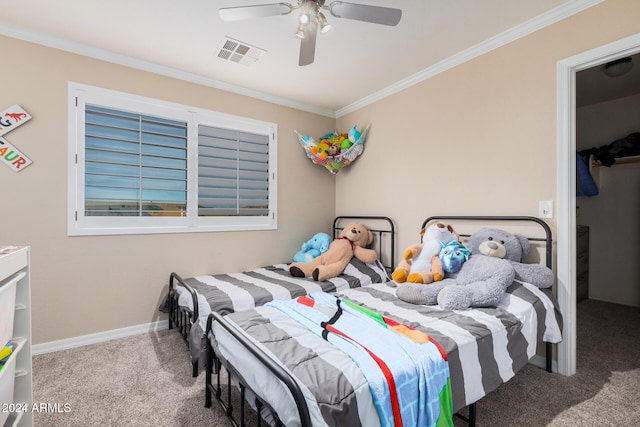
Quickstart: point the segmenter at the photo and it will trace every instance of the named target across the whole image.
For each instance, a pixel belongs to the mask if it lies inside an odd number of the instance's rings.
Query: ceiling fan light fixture
[[[324,33],[328,32],[331,28],[331,24],[326,20],[326,18],[322,12],[318,12],[317,15],[318,24],[320,25],[321,32]]]
[[[308,13],[302,12],[299,17],[299,22],[301,25],[305,25],[306,24],[310,21],[310,17]]]
[[[296,32],[295,35],[301,39],[304,39],[305,35],[304,37],[305,25],[301,23],[300,23]]]
[[[605,64],[604,71],[605,75],[612,77],[618,77],[623,75],[629,72],[633,66],[631,57],[625,57],[607,63]]]

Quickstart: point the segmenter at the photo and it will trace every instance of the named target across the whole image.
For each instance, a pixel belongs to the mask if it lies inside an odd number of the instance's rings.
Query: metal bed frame
[[[217,322],[229,332],[234,338],[243,343],[252,354],[274,373],[289,390],[297,406],[301,422],[303,427],[311,426],[307,405],[300,388],[290,375],[266,355],[256,346],[242,336],[218,313],[213,313],[208,317],[206,346],[207,356],[205,407],[211,407],[213,395],[225,412],[231,423],[235,426],[245,426],[245,404],[246,390],[251,390],[250,386],[242,377],[241,373],[236,370],[233,365],[219,356],[208,338],[213,322]],[[548,225],[538,218],[527,216],[431,216],[424,220],[422,228],[434,221],[479,221],[532,222],[540,226],[544,233],[544,237],[527,237],[531,241],[545,242],[545,263],[547,267],[552,268],[552,234]],[[260,410],[266,407],[271,413],[277,426],[283,425],[278,416],[268,403],[252,393],[255,399],[254,404],[258,413],[256,425],[261,426]],[[240,396],[240,420],[236,420],[231,402],[232,376],[237,379]],[[476,402],[467,406],[468,412],[467,417],[456,412],[455,416],[466,422],[471,426],[475,426],[477,414]],[[546,343],[546,370],[552,373],[552,343]],[[227,382],[226,403],[223,399],[223,391],[220,377],[223,366],[227,371]],[[392,248],[395,248],[395,238],[392,242]],[[392,261],[396,253],[392,250]],[[334,235],[337,229],[334,221]],[[211,381],[216,374],[216,382]],[[469,237],[466,233],[460,237]],[[396,232],[392,226],[392,233]]]
[[[199,318],[197,293],[192,287],[188,285],[182,277],[173,271],[170,275],[168,296],[169,318],[169,329],[177,329],[185,341],[186,345],[190,346],[191,327]],[[395,226],[392,220],[385,216],[337,216],[333,222],[333,239],[337,238],[345,225],[349,222],[354,221],[373,224],[367,227],[374,235],[374,241],[373,245],[379,255],[386,257],[380,261],[389,272],[393,269],[395,261]],[[179,295],[176,289],[177,285],[183,287],[190,293],[193,303],[193,310],[178,304]],[[192,364],[192,376],[197,378],[199,371],[199,363],[196,359]]]
[[[211,408],[213,396],[220,405],[234,427],[245,426],[245,412],[246,390],[251,390],[250,386],[238,371],[229,363],[216,354],[210,339],[206,338],[206,379],[205,406]],[[351,221],[362,221],[374,235],[374,245],[383,264],[389,275],[395,264],[395,226],[393,220],[385,216],[339,216],[334,219],[333,228],[333,238],[338,237],[344,226]],[[299,411],[302,427],[312,427],[307,405],[302,392],[295,380],[284,370],[252,343],[246,342],[248,350],[274,373],[290,391]],[[208,336],[214,321],[219,322],[235,339],[244,342],[243,337],[233,328],[229,325],[219,313],[213,312],[207,320],[206,336]],[[275,426],[284,426],[277,414],[270,405],[254,393],[254,405],[259,415],[263,407],[269,410],[274,419]],[[232,377],[237,380],[240,396],[239,421],[235,417],[231,401]],[[227,372],[226,392],[224,397],[221,378],[222,366]],[[257,424],[261,426],[261,417],[257,416]],[[368,224],[381,224],[377,228]],[[216,382],[212,381],[215,374]]]
[[[462,221],[494,221],[517,222],[533,222],[540,226],[544,232],[544,237],[527,237],[529,241],[535,241],[544,242],[545,248],[545,265],[552,270],[552,233],[550,228],[547,223],[536,217],[526,216],[432,216],[425,219],[422,224],[423,229],[430,223],[436,221],[453,221],[457,220]],[[475,427],[477,415],[476,401],[468,406],[469,409],[467,417],[456,412],[455,416],[468,423],[471,427]],[[545,370],[552,373],[552,351],[553,345],[545,341]],[[465,234],[460,234],[460,237],[468,237],[471,235]]]
[[[168,298],[169,313],[169,329],[176,328],[183,338],[187,346],[190,346],[191,325],[197,321],[199,314],[198,310],[197,295],[196,291],[184,281],[185,280],[173,271],[170,275]],[[180,306],[178,302],[179,295],[175,286],[183,286],[190,294],[194,302],[192,310],[187,307]],[[192,376],[197,378],[199,369],[197,360],[192,362]]]

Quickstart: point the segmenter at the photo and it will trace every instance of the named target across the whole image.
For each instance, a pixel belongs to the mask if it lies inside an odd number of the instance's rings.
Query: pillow
[[[348,280],[350,288],[369,285],[373,283],[383,283],[390,280],[384,267],[379,260],[366,264],[353,256],[343,273],[337,277]]]

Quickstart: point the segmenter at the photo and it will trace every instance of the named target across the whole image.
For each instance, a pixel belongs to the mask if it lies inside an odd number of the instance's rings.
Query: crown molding
[[[574,0],[574,1],[566,3],[510,29],[479,43],[410,76],[340,109],[335,112],[336,119],[401,91],[461,64],[528,35],[600,3],[606,0]]]
[[[178,69],[143,60],[133,57],[116,53],[108,50],[96,48],[80,43],[11,25],[0,21],[0,34],[9,37],[72,53],[156,74],[249,97],[283,106],[324,116],[335,118],[335,111],[299,102],[209,78],[193,73],[186,72]]]
[[[333,118],[338,118],[410,87],[445,71],[532,33],[600,3],[606,0],[575,0],[557,7],[526,22],[477,44],[423,70],[335,111],[299,102],[209,78],[151,62],[74,42],[0,22],[0,35],[10,37],[85,56],[201,85],[218,89],[291,108]]]

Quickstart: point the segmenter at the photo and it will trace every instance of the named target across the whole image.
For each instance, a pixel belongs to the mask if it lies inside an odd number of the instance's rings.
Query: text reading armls
[[[2,403],[0,410],[0,412],[16,413],[27,412],[50,413],[71,413],[71,403],[55,403],[37,402],[30,404],[21,402],[15,403]]]

